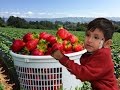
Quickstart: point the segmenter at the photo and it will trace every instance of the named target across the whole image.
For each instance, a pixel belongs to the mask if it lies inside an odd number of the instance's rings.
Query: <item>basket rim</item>
[[[46,59],[50,59],[54,58],[50,55],[39,56],[25,55],[15,53],[11,50],[10,49],[10,54],[15,57],[24,58],[28,58],[33,59],[31,58],[37,59],[41,59],[39,58],[44,59],[42,58]],[[83,54],[84,53],[88,50],[85,49],[80,51],[67,54],[64,54],[69,57],[70,55],[70,57]]]

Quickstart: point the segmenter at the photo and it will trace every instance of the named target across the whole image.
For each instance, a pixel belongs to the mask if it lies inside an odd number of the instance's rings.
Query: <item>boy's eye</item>
[[[95,37],[93,38],[98,39],[100,38],[95,36]]]

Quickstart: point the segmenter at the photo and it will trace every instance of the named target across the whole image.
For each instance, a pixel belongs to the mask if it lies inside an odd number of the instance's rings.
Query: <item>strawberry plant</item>
[[[116,78],[119,78],[120,76],[120,45],[119,47],[120,43],[119,41],[120,37],[119,39],[119,33],[115,33],[113,37],[113,45],[111,46],[112,50],[112,54],[114,62],[114,65]]]

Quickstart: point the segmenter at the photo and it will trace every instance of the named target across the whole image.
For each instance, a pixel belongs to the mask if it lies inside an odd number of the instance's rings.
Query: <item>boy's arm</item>
[[[66,67],[70,72],[76,76],[77,79],[78,77],[81,81],[85,81],[89,80],[87,81],[96,80],[103,76],[106,72],[106,68],[108,68],[108,67],[106,67],[105,63],[107,62],[103,60],[107,59],[104,57],[103,56],[102,54],[97,57],[98,58],[93,58],[93,60],[90,60],[92,61],[85,65],[80,65],[76,63],[73,62],[75,61],[68,59],[70,58],[66,56],[61,53],[59,52],[61,51],[57,51],[57,53],[55,52],[53,56],[54,58],[58,59],[60,63]],[[110,68],[112,67],[109,67],[109,69]],[[101,58],[102,56],[103,58]],[[60,54],[57,54],[58,53]]]
[[[69,72],[70,72],[76,76],[76,78],[78,78],[82,81],[87,81],[96,80],[102,77],[102,74],[103,76],[105,72],[106,74],[105,68],[106,68],[104,64],[104,63],[97,62],[97,60],[93,60],[93,62],[91,62],[85,65],[80,65],[76,63],[74,63],[74,61],[69,59],[69,58],[65,56],[63,57],[58,61],[67,68]]]

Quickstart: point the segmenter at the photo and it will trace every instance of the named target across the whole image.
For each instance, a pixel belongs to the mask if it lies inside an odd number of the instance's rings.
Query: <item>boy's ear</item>
[[[104,46],[104,48],[110,48],[110,47],[112,44],[112,39],[108,39],[110,40],[105,41]]]

